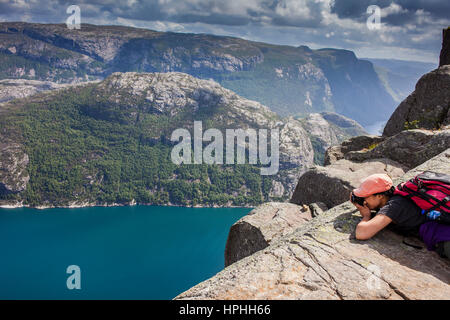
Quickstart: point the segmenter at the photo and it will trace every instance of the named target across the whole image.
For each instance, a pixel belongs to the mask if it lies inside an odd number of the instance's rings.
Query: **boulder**
[[[383,230],[370,240],[360,241],[355,239],[354,230],[361,218],[354,205],[347,201],[302,225],[293,232],[274,241],[266,248],[240,260],[226,268],[211,278],[178,295],[175,299],[366,299],[450,299],[450,260],[441,258],[434,252],[425,249],[419,250],[401,243],[403,237],[387,229]],[[430,170],[450,174],[450,148],[395,180],[396,184],[405,181],[426,170]]]
[[[307,206],[303,207],[289,203],[269,202],[258,207],[232,225],[228,237],[225,250],[225,267],[266,247],[273,241],[284,235],[293,231],[305,222],[312,219],[311,211]]]
[[[389,159],[371,159],[358,163],[343,159],[335,162],[327,167],[315,166],[301,176],[298,181],[297,185],[290,202],[297,204],[310,204],[316,202],[323,202],[329,209],[348,200],[350,192],[359,186],[363,179],[369,175],[376,173],[385,173],[394,178],[402,176],[406,170],[404,166]]]

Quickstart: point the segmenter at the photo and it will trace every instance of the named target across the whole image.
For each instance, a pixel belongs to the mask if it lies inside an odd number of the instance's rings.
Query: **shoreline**
[[[14,204],[0,204],[0,209],[10,209],[27,208],[40,210],[61,208],[68,209],[74,208],[97,207],[107,207],[134,206],[138,205],[145,206],[160,206],[194,208],[254,208],[256,205],[250,206],[251,205],[244,206],[222,205],[189,205],[191,206],[172,204],[173,203],[162,204],[142,203],[138,203],[133,200],[132,202],[125,204],[118,203],[106,204],[85,202],[79,203],[75,202],[68,205],[60,206],[47,205],[37,206],[33,206],[25,205],[21,202]]]

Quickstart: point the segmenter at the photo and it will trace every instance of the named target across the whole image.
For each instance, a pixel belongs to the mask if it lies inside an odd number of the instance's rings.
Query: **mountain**
[[[423,74],[427,73],[436,68],[436,64],[415,61],[411,61],[391,59],[375,59],[363,58],[371,62],[372,62],[379,77],[386,89],[398,104],[400,102],[404,99],[413,91],[416,83]]]
[[[298,119],[307,133],[312,145],[314,152],[314,164],[321,165],[324,163],[324,158],[326,151],[329,147],[337,145],[347,139],[345,138],[366,134],[364,128],[355,121],[334,113],[328,112],[324,112],[320,113],[312,113],[303,118],[298,118]]]
[[[24,79],[67,83],[103,79],[115,72],[183,72],[202,79],[212,79],[243,97],[260,102],[281,116],[303,116],[312,112],[334,112],[355,120],[365,126],[384,119],[382,115],[393,112],[395,102],[378,76],[371,62],[357,59],[354,53],[348,50],[328,49],[312,50],[305,46],[298,47],[268,44],[231,37],[202,34],[165,32],[119,26],[101,26],[82,24],[80,30],[69,30],[65,24],[41,24],[18,22],[2,22],[0,26],[0,79]]]
[[[214,81],[201,79],[179,72],[155,73],[122,73],[116,72],[102,81],[68,86],[58,89],[36,93],[21,99],[15,99],[0,105],[0,205],[26,205],[35,207],[128,204],[132,203],[219,206],[232,206],[254,205],[272,199],[288,199],[294,190],[297,179],[319,156],[314,153],[323,152],[323,144],[338,143],[362,128],[354,121],[332,113],[314,116],[328,126],[328,133],[334,139],[323,137],[314,146],[309,137],[320,131],[316,127],[309,136],[302,122],[291,117],[282,118],[260,103],[243,98]],[[261,167],[269,167],[262,163],[250,165],[247,159],[245,164],[176,164],[170,154],[177,144],[171,137],[176,129],[187,129],[195,141],[194,121],[201,122],[203,131],[216,128],[222,135],[225,145],[226,129],[266,129],[271,140],[273,130],[279,131],[279,170],[270,175],[261,175]],[[232,146],[243,146],[249,153],[249,147],[232,141]],[[315,126],[309,121],[309,128]],[[203,142],[203,148],[210,144]]]

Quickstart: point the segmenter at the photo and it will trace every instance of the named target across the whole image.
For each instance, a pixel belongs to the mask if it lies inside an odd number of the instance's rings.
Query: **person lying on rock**
[[[405,197],[398,195],[394,195],[394,188],[392,179],[386,174],[373,174],[364,179],[359,187],[350,193],[350,200],[360,212],[362,219],[357,225],[355,235],[358,240],[366,240],[371,238],[381,230],[388,226],[394,231],[403,235],[414,236],[423,239],[429,250],[436,250],[441,256],[450,258],[450,226],[439,224],[435,222],[430,222],[425,215],[421,214],[422,210],[411,200]],[[372,210],[376,211],[373,215]],[[424,228],[420,228],[423,224]]]

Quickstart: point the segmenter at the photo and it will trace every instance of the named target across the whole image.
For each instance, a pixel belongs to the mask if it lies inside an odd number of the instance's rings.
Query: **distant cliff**
[[[385,119],[379,116],[393,111],[395,102],[382,83],[370,62],[358,59],[352,51],[333,49],[312,50],[305,46],[294,47],[268,44],[231,37],[201,34],[165,32],[119,26],[97,26],[83,23],[80,30],[70,30],[63,24],[41,24],[18,22],[2,22],[0,26],[0,79],[26,79],[67,83],[102,79],[115,72],[182,72],[204,79],[212,79],[243,97],[260,102],[281,116],[296,115],[327,111],[339,113],[364,125]]]

